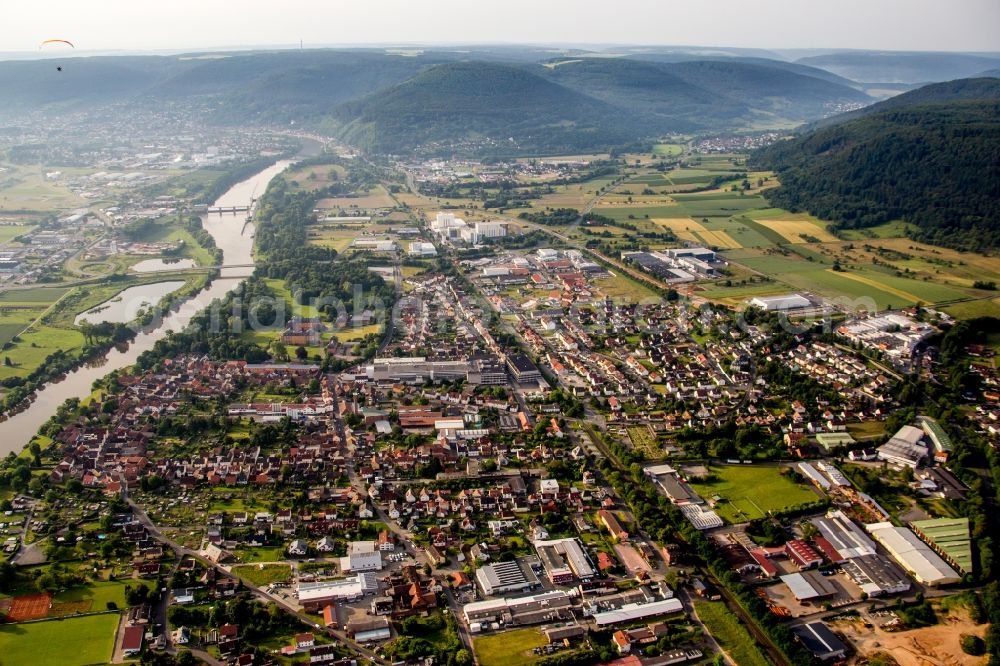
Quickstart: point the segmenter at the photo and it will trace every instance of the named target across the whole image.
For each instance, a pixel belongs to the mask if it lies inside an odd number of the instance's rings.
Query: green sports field
[[[752,465],[740,466],[713,466],[711,473],[717,480],[710,482],[692,482],[691,485],[706,502],[716,495],[722,499],[714,509],[721,517],[731,523],[738,523],[763,517],[769,512],[783,510],[820,499],[812,490],[785,477],[777,467]]]
[[[58,664],[62,666],[83,666],[108,663],[111,659],[119,616],[116,612],[97,615],[0,626],[0,664],[12,666],[22,664]]]

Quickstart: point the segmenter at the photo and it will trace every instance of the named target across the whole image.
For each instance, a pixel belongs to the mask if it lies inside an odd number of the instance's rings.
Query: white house
[[[296,556],[305,556],[308,552],[308,545],[306,541],[301,539],[296,539],[291,542],[288,549],[289,555]]]
[[[381,551],[377,547],[375,541],[355,541],[350,543],[347,556],[341,559],[341,569],[346,572],[371,571],[381,570],[383,566]]]

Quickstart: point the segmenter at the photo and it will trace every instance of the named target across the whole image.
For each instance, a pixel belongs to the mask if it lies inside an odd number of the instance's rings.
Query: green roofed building
[[[911,529],[949,564],[964,575],[972,571],[972,543],[968,518],[939,518],[934,519],[915,521],[910,524]]]
[[[833,433],[820,433],[815,436],[816,442],[827,451],[839,446],[850,446],[855,444],[855,439],[849,434],[845,432],[835,432]]]
[[[929,417],[921,416],[918,419],[922,429],[933,447],[935,458],[941,461],[946,461],[952,450],[952,443],[949,437],[939,423]]]

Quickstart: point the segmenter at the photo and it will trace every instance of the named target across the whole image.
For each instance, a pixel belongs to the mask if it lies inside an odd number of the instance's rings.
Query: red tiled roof
[[[822,536],[816,536],[813,540],[815,544],[820,550],[826,558],[829,561],[834,563],[843,561],[845,559],[835,548],[832,543]]]
[[[121,646],[124,651],[139,651],[142,647],[145,630],[143,626],[129,626],[124,629],[122,642]]]
[[[760,567],[763,572],[770,577],[775,577],[778,573],[778,568],[768,559],[763,551],[759,550],[754,550],[749,552],[750,554]]]

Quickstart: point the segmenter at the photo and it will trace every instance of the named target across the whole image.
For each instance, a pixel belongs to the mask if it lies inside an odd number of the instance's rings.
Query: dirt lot
[[[901,666],[979,666],[984,663],[984,658],[967,655],[960,648],[960,637],[964,634],[984,635],[987,624],[977,625],[969,620],[967,612],[963,610],[955,610],[942,618],[940,623],[932,627],[889,633],[877,627],[872,629],[865,628],[860,622],[837,622],[833,624],[834,630],[844,634],[856,648],[859,655],[870,655],[877,652],[888,654]]]

